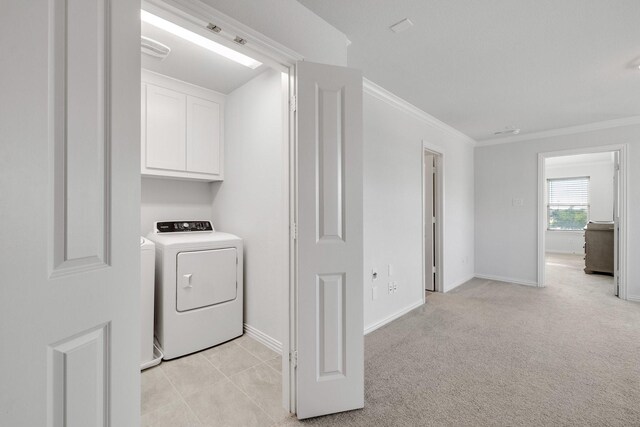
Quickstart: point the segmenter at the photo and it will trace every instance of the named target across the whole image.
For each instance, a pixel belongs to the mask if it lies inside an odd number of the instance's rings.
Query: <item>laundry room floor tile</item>
[[[216,368],[200,353],[187,356],[162,363],[161,367],[170,381],[183,396],[191,393],[223,379],[224,375]]]
[[[147,413],[142,416],[141,423],[142,427],[193,427],[201,425],[198,420],[189,407],[185,404],[183,400],[179,400],[174,403],[163,406],[158,409]]]
[[[290,414],[282,408],[282,387],[281,374],[265,364],[261,364],[230,377],[231,381],[243,391],[255,402],[275,421],[279,421],[287,417]]]
[[[280,356],[276,356],[276,358],[267,361],[266,364],[277,371],[277,372],[281,374],[282,370],[282,357]]]
[[[160,366],[144,370],[141,375],[141,411],[143,414],[157,409],[161,407],[181,400],[180,395],[167,378]]]
[[[202,353],[213,365],[226,375],[230,376],[259,364],[262,361],[245,349],[239,346],[235,341],[232,341],[206,350]]]
[[[272,359],[278,356],[278,354],[257,341],[251,338],[246,335],[243,335],[235,340],[236,343],[263,361],[267,361]]]
[[[273,420],[244,393],[234,385],[227,379],[185,397],[185,400],[195,413],[201,422],[207,425],[209,424],[219,426],[267,426],[272,424]]]
[[[157,427],[262,426],[269,426],[286,421],[291,415],[282,408],[281,356],[252,338],[244,336],[237,339],[185,357],[163,362],[158,366],[142,372],[142,412],[141,425],[147,427]]]

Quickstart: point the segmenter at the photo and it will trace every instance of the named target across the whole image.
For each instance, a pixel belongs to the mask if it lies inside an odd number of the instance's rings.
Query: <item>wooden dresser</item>
[[[614,272],[614,222],[589,222],[585,228],[585,264],[584,273],[591,274],[595,272],[613,274]]]

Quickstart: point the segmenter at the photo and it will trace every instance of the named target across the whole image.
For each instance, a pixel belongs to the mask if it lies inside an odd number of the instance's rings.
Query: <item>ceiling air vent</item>
[[[171,50],[171,48],[157,41],[147,37],[141,35],[141,52],[154,57],[158,58],[162,60],[168,56]]]

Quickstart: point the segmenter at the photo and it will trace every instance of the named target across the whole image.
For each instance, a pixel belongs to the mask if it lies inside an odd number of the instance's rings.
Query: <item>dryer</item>
[[[240,336],[243,332],[243,240],[235,235],[215,231],[210,221],[163,221],[155,223],[154,231],[146,237],[155,243],[156,251],[155,298],[155,332],[157,340],[164,354],[164,359],[171,359],[205,349]]]

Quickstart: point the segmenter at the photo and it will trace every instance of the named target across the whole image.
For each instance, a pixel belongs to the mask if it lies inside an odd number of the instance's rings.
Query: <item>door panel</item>
[[[615,296],[620,296],[619,281],[620,280],[619,275],[620,271],[619,266],[620,240],[620,159],[620,152],[618,151],[613,152],[614,158],[614,169],[613,192],[614,197],[613,200],[613,211],[614,233],[614,287],[613,291]]]
[[[191,96],[187,96],[187,171],[196,172],[212,174],[220,174],[221,125],[222,121],[220,111],[220,105],[214,102]]]
[[[296,411],[299,419],[364,407],[363,334],[363,253],[362,208],[363,201],[362,134],[362,78],[359,71],[345,68],[302,62],[297,65],[297,117],[298,141],[297,150],[298,188],[297,217],[298,229],[297,250],[298,266],[297,289],[297,332]]]
[[[124,0],[35,0],[27,2],[4,2],[0,16],[0,40],[13,48],[3,49],[0,114],[2,141],[0,145],[0,223],[0,271],[4,272],[0,294],[0,338],[3,350],[0,354],[0,426],[78,426],[135,425],[139,423],[139,212],[140,190],[139,167],[140,115],[139,4]]]
[[[180,312],[217,304],[235,299],[237,295],[237,252],[235,248],[222,249],[192,252],[183,252],[178,254],[177,259],[176,294],[177,295],[176,308]]]
[[[185,170],[186,164],[186,95],[172,90],[150,84],[146,84],[146,166],[150,168],[174,170]]]

